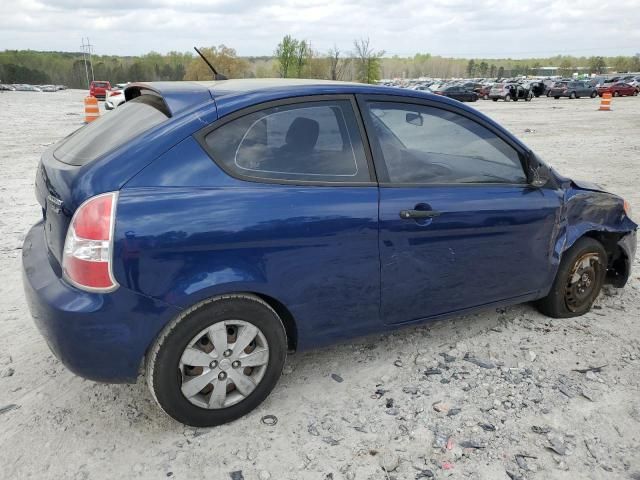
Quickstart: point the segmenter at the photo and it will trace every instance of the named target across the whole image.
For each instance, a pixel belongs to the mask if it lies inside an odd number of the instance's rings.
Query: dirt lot
[[[33,190],[34,171],[44,148],[82,125],[82,91],[52,93],[9,92],[0,94],[0,463],[0,479],[80,479],[146,478],[209,479],[417,479],[422,478],[507,479],[640,479],[640,267],[636,258],[633,279],[624,290],[606,289],[592,312],[574,320],[555,321],[541,316],[528,304],[411,328],[289,358],[279,386],[259,409],[236,423],[213,429],[195,429],[174,423],[155,407],[142,379],[135,385],[102,385],[83,380],[69,373],[53,356],[32,323],[21,291],[20,248],[26,231],[40,216]],[[613,112],[597,112],[598,100],[536,99],[530,103],[478,102],[474,105],[506,126],[564,174],[596,182],[628,199],[640,217],[640,97],[613,100]],[[279,422],[271,427],[261,422],[264,415],[275,415]],[[462,358],[467,352],[485,362],[479,366]],[[599,372],[580,373],[574,370],[605,365]]]

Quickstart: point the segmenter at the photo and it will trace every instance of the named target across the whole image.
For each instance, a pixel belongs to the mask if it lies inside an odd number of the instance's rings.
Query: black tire
[[[554,96],[554,99],[558,100],[560,97],[558,96]]]
[[[575,92],[571,92],[569,98],[572,99],[576,99],[577,97],[576,98],[576,94]]]
[[[619,96],[619,92],[618,91],[614,91],[613,95],[614,97],[618,97]]]
[[[639,95],[638,94],[638,91],[636,91],[638,90],[634,91],[632,95],[635,96]]]
[[[601,243],[591,238],[583,237],[577,241],[571,248],[564,253],[552,287],[547,297],[537,301],[536,305],[539,311],[548,316],[555,318],[568,318],[582,315],[590,310],[604,283],[607,264],[607,255]],[[569,283],[576,271],[584,271],[579,280]],[[579,263],[589,261],[589,268],[582,270],[577,270]],[[587,285],[582,283],[584,274],[587,276],[588,284],[582,293],[579,287]]]
[[[273,389],[279,380],[286,357],[287,349],[287,338],[284,326],[275,311],[259,298],[244,294],[224,296],[202,302],[182,314],[166,326],[148,352],[146,366],[146,377],[148,385],[155,400],[164,412],[179,422],[196,427],[211,427],[230,422],[245,415],[260,405]],[[208,409],[192,404],[181,392],[182,381],[179,364],[183,353],[188,344],[198,333],[212,325],[228,320],[240,320],[258,327],[266,339],[268,345],[269,357],[264,374],[254,390],[237,403],[220,409]]]
[[[511,97],[512,98],[510,94],[507,94],[504,99],[507,102],[511,101]]]
[[[489,96],[485,94],[483,97],[483,100],[488,100],[489,98]]]
[[[594,98],[598,95],[597,92],[596,93],[595,91],[591,93],[590,97],[593,98]]]
[[[493,98],[492,100],[495,102],[499,101],[498,100],[498,98]]]

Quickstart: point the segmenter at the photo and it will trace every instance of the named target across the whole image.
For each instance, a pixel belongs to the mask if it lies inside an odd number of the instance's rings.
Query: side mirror
[[[549,182],[551,178],[551,174],[548,166],[538,160],[534,153],[530,153],[528,156],[528,174],[529,184],[533,187],[540,188],[544,186]]]
[[[406,114],[406,122],[410,124],[418,126],[422,126],[423,124],[423,118],[421,114],[419,113],[414,113],[410,112]]]

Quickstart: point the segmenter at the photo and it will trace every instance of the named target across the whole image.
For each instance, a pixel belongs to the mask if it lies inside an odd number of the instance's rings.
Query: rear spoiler
[[[197,106],[213,101],[211,93],[207,87],[195,83],[184,81],[178,81],[174,82],[163,82],[133,83],[126,86],[124,90],[125,100],[128,101],[133,99],[142,95],[154,95],[162,98],[167,110],[165,113],[170,117]]]

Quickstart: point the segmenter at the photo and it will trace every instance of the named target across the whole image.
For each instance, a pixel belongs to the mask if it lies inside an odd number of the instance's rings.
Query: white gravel
[[[591,313],[573,320],[546,319],[528,305],[447,320],[290,357],[278,387],[258,410],[232,424],[212,429],[195,429],[172,422],[155,407],[141,378],[136,385],[100,385],[72,375],[53,356],[31,321],[21,288],[19,248],[27,230],[41,215],[32,190],[35,170],[41,151],[82,124],[82,91],[52,93],[0,92],[0,479],[107,479],[122,478],[233,479],[372,479],[457,478],[501,480],[510,478],[537,479],[640,479],[640,305],[638,260],[630,284],[623,290],[607,289]],[[539,98],[529,103],[477,102],[476,106],[509,128],[562,173],[598,183],[629,200],[640,217],[640,98],[613,99],[613,112],[597,112],[598,99],[558,100]],[[498,367],[487,370],[462,358],[467,352]],[[606,365],[599,373],[581,374],[571,369]],[[260,419],[268,414],[278,417],[276,426],[265,426]],[[336,373],[345,380],[339,383],[330,376]],[[456,358],[447,363],[441,352]],[[12,403],[18,408],[1,410]]]

